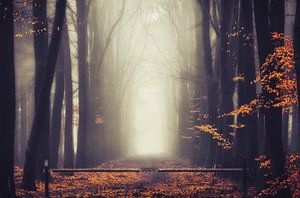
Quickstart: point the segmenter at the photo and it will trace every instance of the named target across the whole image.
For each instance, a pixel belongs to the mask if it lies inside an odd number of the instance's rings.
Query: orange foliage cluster
[[[237,129],[246,127],[247,126],[241,123],[236,123],[234,124],[228,125],[232,128]]]
[[[239,81],[245,81],[245,76],[242,74],[240,74],[238,75],[234,77],[233,76],[233,81],[236,81],[234,82]]]
[[[210,134],[213,139],[217,140],[218,145],[223,147],[226,151],[227,150],[232,148],[232,144],[229,139],[224,138],[222,134],[217,131],[217,128],[216,128],[211,125],[201,125],[199,126],[195,126],[195,128],[200,129],[200,131]]]
[[[274,52],[268,55],[261,67],[261,73],[258,73],[256,78],[250,83],[254,86],[260,83],[261,88],[269,94],[275,96],[274,102],[266,99],[266,98],[258,96],[252,99],[248,104],[244,104],[230,112],[219,115],[217,116],[218,120],[228,116],[245,116],[254,113],[259,108],[263,107],[267,109],[273,107],[281,107],[287,112],[293,105],[297,103],[296,76],[294,69],[295,66],[294,57],[293,40],[281,33],[272,32],[272,37],[275,47]],[[213,138],[217,140],[220,146],[227,149],[231,148],[232,143],[228,140],[222,137],[222,133],[217,131],[217,129],[210,125],[204,125],[195,127],[204,132],[211,134]],[[228,35],[228,37],[235,37],[242,36],[244,40],[249,40],[253,35],[242,35],[243,27],[237,32]],[[240,128],[247,127],[242,123],[234,123],[229,126],[232,128]],[[233,81],[244,81],[245,77],[243,73],[233,78]],[[275,45],[278,43],[284,43],[284,45]],[[231,131],[226,133],[234,135]]]
[[[70,176],[66,175],[52,174],[52,179],[50,185],[50,193],[51,197],[120,197],[205,197],[219,197],[220,195],[234,197],[241,197],[240,193],[236,192],[238,188],[239,184],[233,182],[228,179],[225,179],[211,173],[157,173],[76,173]],[[17,195],[21,197],[44,197],[44,189],[42,181],[37,183],[38,190],[35,192],[22,190],[21,185],[22,169],[16,168],[16,173]],[[136,167],[142,166],[142,163],[120,162],[110,162],[100,166],[103,167],[122,167],[130,165]],[[186,167],[185,163],[173,161],[169,160],[170,161],[156,162],[154,166],[165,167]]]
[[[289,37],[285,36],[281,33],[276,33],[276,32],[272,34],[272,38],[275,44],[278,42],[284,43],[283,47],[280,45],[275,48],[274,52],[268,55],[261,67],[261,75],[257,76],[256,82],[260,82],[262,89],[267,91],[267,92],[276,96],[274,101],[261,101],[265,108],[276,107],[284,107],[286,111],[289,110],[293,104],[297,104],[296,79],[296,75],[294,69],[295,66],[294,57],[293,41]],[[270,86],[270,82],[271,83],[275,84],[275,86]],[[264,100],[263,98],[260,100]]]
[[[268,197],[277,195],[278,191],[285,188],[290,187],[292,195],[292,197],[296,198],[300,197],[300,155],[288,155],[286,165],[287,175],[286,177],[282,177],[271,180],[269,180],[266,182],[268,186],[264,189],[262,189],[260,193],[259,192],[258,197]],[[256,159],[256,160],[260,162],[260,169],[264,170],[266,174],[264,175],[267,179],[270,174],[271,161],[264,155],[261,156]]]
[[[251,114],[256,111],[256,110],[259,105],[259,101],[258,99],[254,99],[248,104],[246,104],[242,105],[238,108],[227,114],[225,115],[228,116],[235,116],[239,115],[243,116]]]

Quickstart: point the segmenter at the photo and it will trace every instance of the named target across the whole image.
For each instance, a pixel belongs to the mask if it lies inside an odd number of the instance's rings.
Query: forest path
[[[220,195],[240,197],[239,188],[239,184],[229,179],[219,177],[211,173],[160,173],[156,172],[106,173],[90,173],[76,173],[72,176],[68,176],[55,173],[52,173],[52,180],[50,184],[50,193],[51,197],[133,197],[219,197]],[[189,167],[188,162],[174,158],[164,157],[151,157],[133,157],[120,160],[112,161],[101,164],[98,168],[176,168]],[[25,191],[21,189],[21,185],[22,169],[16,167],[16,183],[18,196],[23,197],[44,197],[44,187],[42,182],[37,182],[38,191],[34,192]]]

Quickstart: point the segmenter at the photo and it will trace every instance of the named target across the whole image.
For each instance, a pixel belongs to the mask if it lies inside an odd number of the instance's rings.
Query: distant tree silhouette
[[[15,110],[16,106],[15,91],[15,76],[14,53],[14,30],[13,7],[13,1],[1,0],[0,3],[0,64],[1,71],[0,74],[0,87],[1,91],[0,104],[0,157],[1,161],[0,166],[0,197],[15,197],[14,172],[14,145],[15,123]]]

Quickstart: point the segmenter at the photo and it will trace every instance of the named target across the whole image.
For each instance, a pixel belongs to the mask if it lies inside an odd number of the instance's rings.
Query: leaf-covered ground
[[[240,184],[224,177],[210,173],[167,173],[144,172],[140,173],[76,173],[73,175],[63,175],[52,173],[52,180],[50,186],[50,193],[51,197],[241,197],[241,194],[238,192]],[[188,163],[180,160],[160,159],[126,159],[128,160],[113,161],[102,164],[98,167],[113,168],[123,168],[154,167],[164,168],[179,167],[189,167]],[[16,168],[15,179],[16,179],[17,195],[21,197],[44,197],[44,186],[42,181],[37,182],[38,191],[34,192],[30,191],[25,191],[21,189],[22,173],[22,168]]]

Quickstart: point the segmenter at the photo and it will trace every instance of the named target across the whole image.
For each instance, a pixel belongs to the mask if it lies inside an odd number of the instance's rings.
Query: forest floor
[[[221,175],[217,175],[212,173],[167,173],[145,172],[139,173],[76,173],[73,175],[63,175],[55,173],[51,174],[52,178],[49,189],[51,197],[241,197],[240,188],[240,183],[237,181],[233,181]],[[190,167],[189,163],[185,161],[165,158],[151,158],[149,159],[132,158],[124,160],[112,161],[99,165],[100,168],[147,168],[151,167],[162,168],[175,168]],[[38,191],[26,191],[21,188],[23,169],[16,167],[15,178],[17,191],[17,195],[21,197],[44,197],[44,185],[42,181],[37,182]]]

